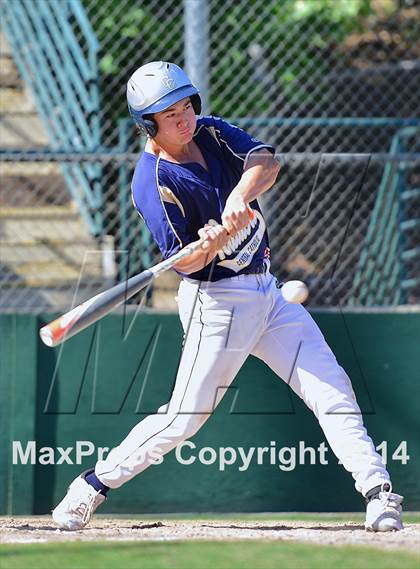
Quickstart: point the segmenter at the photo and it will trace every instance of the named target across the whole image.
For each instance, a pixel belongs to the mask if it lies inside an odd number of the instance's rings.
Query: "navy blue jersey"
[[[136,166],[132,183],[132,194],[134,205],[150,230],[164,257],[169,257],[188,244],[199,239],[198,230],[211,220],[221,223],[221,217],[227,198],[242,176],[244,165],[250,153],[265,147],[274,153],[273,147],[253,138],[249,134],[219,118],[210,116],[198,119],[193,139],[202,153],[208,169],[195,162],[177,164],[158,157],[148,152],[143,152]],[[187,275],[191,278],[203,281],[214,281],[242,274],[256,272],[269,255],[268,240],[265,223],[258,203],[256,199],[249,204],[255,215],[251,226],[232,239],[224,253],[216,257],[214,261],[200,271]]]

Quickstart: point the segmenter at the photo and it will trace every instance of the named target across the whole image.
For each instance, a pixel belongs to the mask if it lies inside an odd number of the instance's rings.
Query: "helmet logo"
[[[168,76],[163,76],[161,79],[163,86],[169,89],[174,89],[176,86],[176,84],[174,80]]]

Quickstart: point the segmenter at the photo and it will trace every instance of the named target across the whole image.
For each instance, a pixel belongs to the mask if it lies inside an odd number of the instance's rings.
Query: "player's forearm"
[[[217,251],[212,251],[201,249],[199,249],[187,257],[178,262],[174,267],[178,271],[182,273],[187,275],[198,271],[202,269],[210,263],[214,259],[217,254]]]
[[[216,255],[214,253],[211,257],[208,253],[204,253],[198,252],[191,255],[188,259],[184,259],[177,263],[174,268],[178,271],[186,275],[194,273],[202,269],[213,260]]]
[[[272,154],[266,151],[263,153],[255,153],[250,155],[245,169],[239,182],[233,191],[239,193],[245,202],[249,203],[273,186],[276,180],[281,166]]]

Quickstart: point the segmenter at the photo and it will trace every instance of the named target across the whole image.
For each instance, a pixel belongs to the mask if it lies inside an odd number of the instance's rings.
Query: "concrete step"
[[[7,40],[5,35],[1,29],[0,32],[0,53],[5,54],[11,54],[11,49],[9,44]]]
[[[5,35],[0,32],[0,146],[5,148],[18,147],[26,148],[31,147],[48,146],[49,140],[47,132],[42,121],[38,116],[37,107],[31,93],[20,75]]]
[[[15,113],[32,113],[37,114],[37,110],[35,102],[30,91],[27,87],[18,70],[6,39],[4,35],[0,31],[0,113],[10,112]]]
[[[45,161],[36,161],[32,162],[28,161],[18,161],[20,160],[13,161],[1,162],[1,153],[0,156],[0,175],[3,181],[5,176],[15,176],[20,178],[27,177],[33,178],[37,176],[61,176],[60,180],[62,185],[65,185],[64,177],[62,175],[62,170],[59,164],[47,160]]]
[[[94,279],[98,284],[102,284],[99,271],[93,273],[85,269],[81,275],[81,270],[71,267],[64,263],[56,262],[54,264],[48,263],[32,263],[22,264],[18,266],[3,265],[2,288],[9,287],[23,286],[28,287],[59,287],[65,285],[76,285],[80,279],[87,280]],[[4,278],[8,272],[11,278]]]
[[[74,206],[46,206],[42,207],[16,208],[1,208],[0,213],[0,234],[2,239],[15,241],[17,235],[22,241],[35,240],[45,240],[54,241],[63,239],[70,241],[80,238],[89,240],[89,235],[84,223],[77,210]]]
[[[7,73],[4,72],[3,65],[4,58],[0,57],[0,70],[1,68],[0,77],[0,88],[4,88],[23,89],[23,84],[20,75],[16,71],[12,71]]]
[[[94,249],[91,244],[73,246],[68,244],[51,246],[47,243],[34,245],[27,247],[21,245],[10,248],[0,242],[0,278],[2,287],[12,287],[18,284],[30,287],[51,287],[75,285],[80,281],[85,282],[96,282],[98,287],[103,283],[102,258],[102,252]]]
[[[14,283],[24,283],[28,286],[35,287],[59,285],[61,283],[77,282],[80,278],[100,280],[102,273],[103,254],[98,243],[89,234],[75,206],[45,206],[26,208],[0,208],[0,261],[3,267],[3,273],[10,275],[0,280],[8,281],[10,286]]]
[[[27,89],[20,90],[13,88],[2,88],[0,92],[0,113],[13,112],[36,113],[36,107],[31,95]]]
[[[12,54],[8,53],[0,52],[0,88],[9,88],[22,89],[23,85],[22,80],[15,64]]]
[[[46,148],[49,144],[49,138],[42,122],[38,115],[35,111],[31,111],[15,113],[9,110],[0,114],[0,146],[3,148]],[[2,91],[0,88],[0,106],[2,98]]]
[[[22,88],[22,81],[12,53],[8,44],[3,34],[0,31],[0,87],[7,87]]]
[[[22,286],[14,284],[13,288],[2,287],[0,298],[0,312],[13,313],[21,311],[36,313],[50,311],[54,311],[59,313],[63,313],[87,299],[92,297],[101,290],[97,283],[80,283],[76,291],[75,285],[68,286],[54,287],[43,286],[39,287],[28,287],[23,284]]]
[[[66,206],[71,207],[72,199],[66,185],[59,165],[49,163],[45,164],[37,163],[5,163],[0,166],[0,175],[2,190],[0,194],[0,208],[36,208],[48,206]]]
[[[8,241],[0,238],[0,259],[2,263],[16,267],[31,264],[35,264],[41,266],[45,266],[49,263],[64,263],[65,265],[78,271],[85,267],[96,273],[101,264],[102,252],[95,242],[79,240],[81,241],[48,240]]]
[[[5,87],[22,89],[23,86],[22,81],[8,43],[3,33],[0,32],[0,89]]]
[[[61,220],[67,218],[70,220],[79,218],[79,214],[76,206],[72,203],[69,205],[55,205],[41,206],[19,207],[3,207],[0,211],[0,221],[2,220],[6,222],[9,220],[21,220],[24,222],[25,220],[34,221],[34,220],[47,221],[57,219]]]
[[[80,268],[72,267],[63,262],[58,262],[54,264],[48,263],[22,263],[16,266],[4,263],[0,259],[0,281],[1,285],[0,290],[17,286],[26,287],[65,288],[74,288],[80,283],[84,286],[89,283],[93,283],[96,289],[106,286],[103,283],[110,282],[110,287],[115,282],[108,279],[104,279],[100,270],[95,268],[82,266]]]

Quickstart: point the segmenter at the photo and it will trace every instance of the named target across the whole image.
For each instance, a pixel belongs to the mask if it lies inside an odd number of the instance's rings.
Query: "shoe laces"
[[[84,513],[82,517],[82,519],[84,523],[88,521],[90,517],[91,513],[96,501],[97,495],[100,492],[96,493],[90,492],[87,504],[87,506]]]
[[[384,482],[386,483],[382,483],[380,488],[380,492],[384,497],[384,499],[388,500],[392,492],[392,486],[390,482]]]
[[[75,499],[71,505],[71,511],[81,517],[83,523],[87,523],[90,517],[98,496],[101,493],[96,491],[92,486],[92,489],[89,488],[88,496],[86,500]]]
[[[392,492],[392,486],[389,482],[381,484],[381,489],[379,495],[379,499],[382,506],[383,511],[398,511],[400,505],[402,501],[398,495]]]

